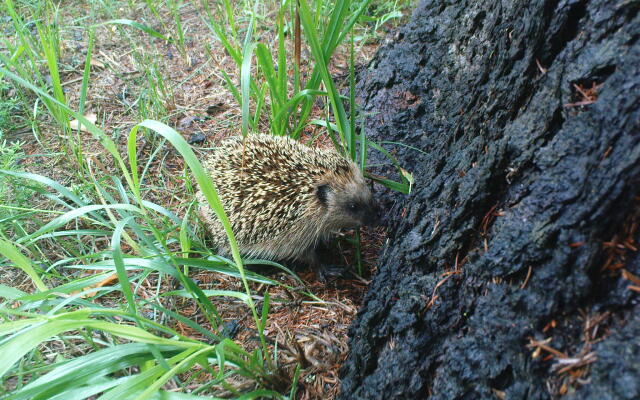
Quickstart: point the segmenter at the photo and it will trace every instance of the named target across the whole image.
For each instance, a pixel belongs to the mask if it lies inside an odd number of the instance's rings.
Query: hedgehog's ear
[[[317,186],[316,191],[316,195],[320,201],[320,202],[326,206],[328,203],[328,198],[329,194],[332,190],[329,184],[322,184]]]

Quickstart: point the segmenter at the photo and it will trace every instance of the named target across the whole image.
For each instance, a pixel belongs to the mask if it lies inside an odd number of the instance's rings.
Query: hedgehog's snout
[[[363,225],[368,226],[379,226],[382,218],[382,210],[376,202],[372,200],[368,205],[363,223]]]
[[[346,203],[341,214],[343,219],[342,224],[344,228],[354,228],[362,226],[374,226],[378,225],[381,218],[381,214],[378,205],[372,199],[359,197],[361,198],[351,200]]]

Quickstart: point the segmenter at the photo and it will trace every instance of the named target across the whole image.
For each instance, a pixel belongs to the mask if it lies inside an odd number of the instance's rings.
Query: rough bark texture
[[[382,197],[387,206],[389,241],[382,254],[378,271],[351,330],[350,355],[342,371],[342,399],[548,399],[566,391],[570,399],[640,399],[640,294],[628,288],[632,281],[621,276],[622,267],[640,276],[640,260],[629,245],[626,252],[602,244],[615,238],[619,246],[634,230],[640,179],[640,2],[632,0],[574,1],[570,0],[448,1],[421,1],[408,24],[379,53],[360,79],[359,92],[365,110],[371,112],[365,126],[373,140],[398,142],[418,148],[387,144],[416,179],[414,192],[407,197],[387,192]],[[594,351],[598,361],[570,371],[584,373],[582,382],[560,370],[559,356],[526,345],[549,338],[547,345],[576,359]],[[593,98],[579,93],[595,86],[597,100],[591,104],[575,105]]]

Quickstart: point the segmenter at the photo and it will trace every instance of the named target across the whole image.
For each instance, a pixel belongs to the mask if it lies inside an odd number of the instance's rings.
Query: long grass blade
[[[240,273],[244,288],[247,294],[250,307],[256,325],[259,324],[259,318],[251,297],[251,292],[249,288],[243,262],[241,258],[236,240],[229,221],[211,178],[206,173],[191,148],[181,135],[168,126],[159,122],[151,120],[145,120],[133,128],[131,128],[136,130],[140,127],[145,127],[153,130],[168,140],[182,156],[189,167],[212,210],[215,212],[225,230],[229,243],[234,262]],[[266,354],[267,345],[263,335],[260,336],[261,342]]]

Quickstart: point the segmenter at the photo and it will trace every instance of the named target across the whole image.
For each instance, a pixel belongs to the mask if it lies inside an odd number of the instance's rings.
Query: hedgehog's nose
[[[377,203],[373,203],[369,206],[366,218],[365,225],[374,227],[380,225],[382,217],[382,210]]]

